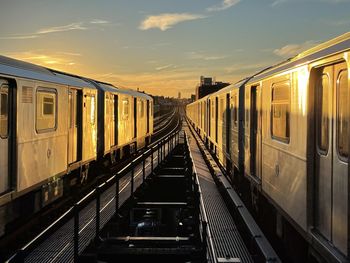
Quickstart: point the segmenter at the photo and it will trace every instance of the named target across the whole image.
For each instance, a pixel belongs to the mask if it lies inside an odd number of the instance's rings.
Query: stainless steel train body
[[[350,59],[350,33],[341,36],[302,53],[291,59],[263,71],[243,81],[197,101],[187,106],[187,114],[191,122],[208,142],[222,164],[226,166],[228,162],[232,163],[231,168],[234,179],[239,174],[248,180],[252,197],[250,201],[256,205],[257,192],[262,194],[276,210],[278,215],[289,222],[311,245],[311,247],[328,260],[340,261],[349,259],[350,206],[349,193],[349,161],[350,115],[349,97],[350,79],[349,75]],[[209,123],[203,127],[200,116],[205,116]],[[239,105],[237,114],[235,107],[237,99]],[[205,107],[199,106],[204,102]],[[234,94],[239,95],[236,100]],[[278,224],[274,227],[279,228]]]
[[[25,207],[34,212],[63,195],[63,190],[72,185],[79,185],[79,180],[86,180],[90,164],[99,165],[99,161],[107,155],[112,155],[114,161],[129,152],[131,148],[135,151],[145,146],[148,142],[153,130],[153,101],[151,97],[142,93],[116,88],[112,85],[52,70],[31,64],[0,56],[0,200],[0,219],[2,227],[0,233],[4,234],[6,223],[17,217],[22,215],[21,207]],[[66,177],[71,181],[65,183]],[[17,201],[23,204],[15,205]],[[102,151],[101,155],[97,154]]]

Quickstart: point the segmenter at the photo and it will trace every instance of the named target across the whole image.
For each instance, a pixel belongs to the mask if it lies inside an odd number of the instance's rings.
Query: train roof
[[[141,97],[141,98],[149,100],[153,100],[153,98],[149,95],[138,91],[127,89],[118,89],[119,92],[126,94],[128,94],[134,97]]]
[[[69,85],[71,86],[85,88],[96,89],[94,85],[88,81],[81,77],[72,75],[59,72],[53,72],[55,75],[61,78],[66,80],[70,83]]]
[[[257,74],[248,81],[248,83],[252,83],[260,80],[275,74],[304,64],[342,52],[350,50],[350,32],[349,32],[325,42],[301,53],[292,58],[288,59]]]
[[[81,87],[88,87],[94,89],[93,85],[87,82],[76,76],[63,73],[63,72],[54,71],[47,68],[30,63],[18,60],[3,56],[0,56],[0,74],[3,74],[16,77],[21,77],[36,80],[40,80],[60,84]]]

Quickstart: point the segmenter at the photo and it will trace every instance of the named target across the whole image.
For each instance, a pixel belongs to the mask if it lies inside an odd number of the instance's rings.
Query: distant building
[[[178,99],[181,99],[181,92],[178,92]]]
[[[220,82],[216,82],[214,78],[201,76],[200,79],[200,84],[196,87],[196,91],[195,98],[197,100],[207,95],[215,92],[229,85],[230,85],[230,83]]]

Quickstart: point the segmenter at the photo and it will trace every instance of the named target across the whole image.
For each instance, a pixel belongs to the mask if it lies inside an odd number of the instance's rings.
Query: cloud
[[[214,6],[207,8],[207,11],[211,12],[215,11],[219,11],[227,9],[239,3],[241,1],[239,0],[223,0],[223,2],[219,5]]]
[[[224,69],[225,73],[231,75],[235,75],[248,76],[253,74],[269,66],[268,63],[254,63],[252,64],[236,64],[229,66]]]
[[[156,68],[157,71],[159,71],[171,68],[176,68],[176,66],[172,64],[168,64],[170,65],[161,66]]]
[[[8,36],[0,37],[1,40],[16,40],[31,39],[38,38],[38,35],[11,35],[13,36]]]
[[[276,49],[272,52],[275,54],[282,57],[292,57],[303,51],[304,51],[316,45],[317,44],[316,42],[311,40],[312,41],[307,41],[301,44],[289,44],[278,49]]]
[[[105,20],[95,19],[89,22],[92,24],[109,24],[109,22]]]
[[[153,28],[158,28],[163,31],[173,27],[175,25],[182,22],[205,18],[205,16],[196,14],[182,13],[166,13],[162,14],[153,16],[149,16],[143,21],[139,27],[139,29],[143,30],[147,30]]]
[[[16,59],[25,61],[46,67],[51,67],[53,66],[60,70],[67,71],[71,70],[71,66],[78,64],[75,61],[68,57],[69,56],[74,56],[81,55],[77,53],[61,52],[55,52],[51,53],[40,51],[25,51],[23,52],[11,52],[4,55],[8,56]]]
[[[282,4],[287,2],[287,0],[274,0],[274,2],[270,5],[273,7],[278,6],[276,5]]]
[[[227,55],[207,55],[203,53],[205,52],[198,52],[192,51],[194,52],[188,52],[188,57],[189,59],[198,60],[204,60],[208,61],[215,60],[219,60],[224,59],[228,57]]]
[[[38,34],[45,34],[58,32],[62,32],[76,30],[86,30],[87,28],[82,26],[83,23],[81,22],[77,22],[79,23],[72,23],[68,25],[54,27],[46,28],[41,29],[36,32]]]

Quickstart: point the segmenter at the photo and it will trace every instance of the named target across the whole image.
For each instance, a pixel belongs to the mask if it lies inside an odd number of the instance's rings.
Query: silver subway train
[[[150,142],[150,138],[153,132],[153,100],[151,96],[136,91],[119,89],[112,85],[94,80],[57,71],[5,57],[0,56],[0,205],[0,234],[4,234],[8,227],[7,223],[39,210],[44,206],[60,197],[74,185],[78,185],[86,179],[92,167],[96,167],[102,164],[114,163],[125,156],[137,151]]]
[[[231,176],[232,182],[254,211],[266,217],[265,222],[283,251],[294,250],[291,262],[300,262],[300,259],[314,259],[320,262],[348,262],[350,254],[350,206],[349,181],[350,105],[349,95],[350,81],[350,32],[317,46],[281,63],[268,68],[235,84],[202,98],[187,106],[186,110],[188,118],[193,126]]]

